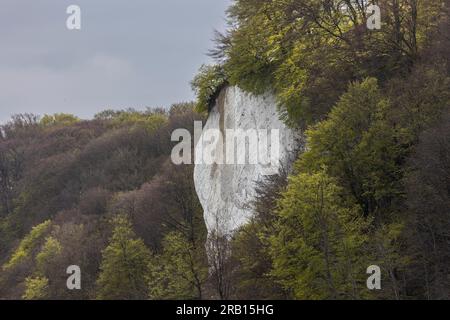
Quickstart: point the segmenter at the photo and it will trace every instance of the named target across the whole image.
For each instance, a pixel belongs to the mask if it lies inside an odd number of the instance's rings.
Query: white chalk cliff
[[[204,217],[209,232],[216,231],[223,235],[229,235],[248,222],[252,215],[251,203],[254,198],[256,185],[265,175],[276,173],[280,166],[287,166],[292,163],[295,152],[301,147],[301,140],[300,135],[289,128],[279,119],[275,98],[272,94],[257,96],[245,92],[236,87],[227,87],[220,93],[203,129],[202,136],[196,145],[196,163],[194,173],[194,180],[197,193],[204,211]],[[225,160],[228,150],[224,147],[229,139],[235,139],[229,133],[231,129],[235,132],[240,129],[244,131],[251,130],[269,131],[269,139],[262,139],[258,136],[259,147],[270,154],[272,147],[270,132],[275,129],[279,134],[279,144],[277,161],[268,166],[263,163],[256,163],[249,161],[241,162],[236,160],[234,165]],[[204,139],[206,132],[211,129],[222,132],[223,144],[214,144],[211,139]],[[198,159],[207,146],[213,150],[212,155],[218,161],[198,164]],[[249,148],[249,142],[236,140],[236,155],[240,147]]]

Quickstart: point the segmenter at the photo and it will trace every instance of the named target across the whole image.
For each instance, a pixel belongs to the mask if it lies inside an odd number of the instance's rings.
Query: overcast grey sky
[[[212,46],[213,29],[225,29],[225,11],[232,0],[9,0],[0,0],[0,123],[5,122],[12,114],[28,112],[42,115],[60,112],[73,113],[85,119],[106,108],[144,108],[148,106],[168,106],[172,103],[193,100],[193,95],[189,83],[202,63],[211,62],[206,54]],[[66,27],[66,8],[73,3],[81,7],[82,29],[78,31],[69,31]]]

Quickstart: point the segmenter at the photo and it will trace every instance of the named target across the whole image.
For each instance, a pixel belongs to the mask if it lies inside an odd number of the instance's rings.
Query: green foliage
[[[52,221],[48,220],[32,228],[30,232],[20,243],[17,249],[13,253],[11,257],[7,263],[3,266],[3,270],[9,270],[13,268],[25,260],[30,259],[32,252],[39,244],[39,242],[49,230],[51,226],[51,222]]]
[[[327,119],[306,132],[307,136],[308,150],[301,158],[297,165],[297,170],[313,172],[325,164],[331,176],[336,177],[350,197],[359,204],[366,215],[373,214],[386,214],[386,212],[380,212],[401,195],[401,181],[402,173],[401,164],[408,150],[402,147],[402,137],[398,135],[394,127],[385,119],[390,103],[381,92],[375,79],[371,78],[359,83],[352,84],[329,115]]]
[[[41,251],[36,255],[37,270],[40,272],[44,273],[45,270],[47,265],[51,263],[60,255],[62,251],[62,247],[59,241],[53,237],[49,236],[46,240],[46,241],[42,247]]]
[[[275,68],[274,56],[280,53],[279,39],[278,34],[271,35],[273,29],[266,17],[262,15],[256,15],[251,17],[246,24],[241,25],[241,27],[233,32],[233,44],[232,48],[228,53],[228,59],[225,64],[224,67],[229,78],[230,84],[237,84],[243,89],[258,94],[262,93],[270,88],[270,82],[272,74]]]
[[[149,132],[153,132],[167,124],[168,120],[168,116],[163,109],[149,109],[146,111],[138,111],[132,108],[129,109],[116,111],[112,110],[106,110],[99,113],[95,115],[95,118],[99,120],[109,121],[114,127],[139,127],[147,129]]]
[[[161,127],[167,123],[167,115],[160,113],[153,113],[145,114],[147,113],[130,112],[122,113],[112,121],[115,125],[133,125],[140,126],[146,128],[150,133]]]
[[[356,203],[358,212],[374,222],[366,232],[371,245],[365,244],[365,250],[371,254],[365,261],[367,265],[376,264],[383,268],[385,290],[382,297],[400,299],[405,290],[398,277],[405,273],[410,262],[410,258],[405,250],[404,219],[400,211],[404,192],[403,179],[405,170],[404,166],[405,160],[410,151],[411,135],[405,135],[399,124],[395,124],[390,120],[393,110],[392,103],[381,91],[376,80],[370,77],[362,82],[353,83],[331,111],[327,119],[306,131],[308,148],[296,163],[297,179],[302,175],[314,175],[326,168],[326,173],[335,179],[333,183],[340,187],[334,193],[339,194],[341,208],[352,208]],[[351,257],[359,256],[364,257],[364,253],[350,253]],[[363,298],[363,294],[353,294],[350,298]],[[340,228],[339,219],[332,226]],[[309,277],[310,282],[316,276],[313,272]],[[294,183],[292,179],[288,188],[293,188]],[[307,277],[304,283],[310,283]]]
[[[199,72],[192,82],[192,89],[196,92],[197,98],[196,108],[197,112],[208,112],[211,108],[215,101],[220,91],[227,83],[227,78],[225,73],[221,66],[217,65],[210,66],[204,65],[200,68]]]
[[[25,284],[26,288],[25,292],[22,298],[26,300],[42,300],[47,298],[48,294],[47,292],[48,288],[48,279],[44,277],[27,277],[25,280]]]
[[[349,207],[344,204],[340,196],[341,190],[337,185],[335,180],[329,177],[325,171],[313,174],[301,174],[291,177],[288,188],[279,202],[279,213],[280,219],[276,225],[275,235],[271,239],[271,253],[273,257],[273,274],[286,289],[290,290],[296,299],[339,299],[348,298],[357,299],[363,297],[367,291],[364,274],[369,262],[365,249],[368,241],[367,233],[370,222],[361,217],[357,207]]]
[[[131,223],[125,216],[120,215],[113,218],[113,233],[108,246],[103,252],[103,260],[100,268],[101,270],[97,283],[98,287],[97,294],[97,299],[125,299],[144,299],[147,295],[146,278],[150,256],[150,252],[141,239],[136,239]]]
[[[389,2],[383,7],[383,24],[381,30],[375,32],[366,28],[367,7],[371,2],[358,3],[349,1],[343,3],[324,0],[262,0],[258,1],[236,0],[229,10],[230,28],[226,36],[219,37],[217,46],[221,53],[215,55],[221,57],[230,84],[239,86],[243,89],[257,94],[270,90],[276,93],[282,110],[290,124],[304,127],[324,118],[330,109],[346,89],[349,82],[367,77],[376,77],[380,79],[387,79],[411,66],[429,43],[427,39],[430,33],[436,31],[439,11],[443,6],[445,0],[432,0],[426,3],[412,2],[408,0]]]
[[[55,125],[64,126],[69,126],[74,124],[80,121],[80,119],[74,115],[62,113],[56,113],[58,114],[50,115],[46,115],[41,119],[39,124],[44,127],[57,126]]]
[[[148,279],[149,287],[149,295],[151,299],[202,299],[202,287],[206,280],[208,272],[203,253],[203,248],[196,247],[180,233],[172,232],[165,236],[163,243],[163,251],[161,255],[157,255],[152,258],[150,264],[150,271]]]

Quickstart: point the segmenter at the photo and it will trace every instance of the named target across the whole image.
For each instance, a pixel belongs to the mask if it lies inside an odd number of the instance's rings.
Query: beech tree
[[[402,138],[386,119],[386,115],[390,107],[390,102],[383,95],[378,86],[376,79],[371,78],[359,83],[351,84],[348,90],[329,114],[328,119],[318,124],[307,131],[308,151],[301,156],[296,168],[301,171],[313,172],[325,165],[330,175],[337,178],[339,182],[344,188],[344,192],[348,193],[352,201],[356,201],[366,216],[373,216],[380,220],[382,215],[389,214],[390,205],[402,192],[401,182],[402,174],[401,165],[404,160],[408,150],[404,148]]]
[[[150,262],[150,272],[148,277],[149,291],[149,297],[152,299],[200,299],[204,298],[204,286],[207,278],[208,272],[203,246],[199,247],[194,246],[182,233],[176,232],[172,232],[165,236],[163,243],[163,250],[162,254],[153,256]]]
[[[292,292],[294,299],[359,299],[366,296],[365,269],[368,265],[370,252],[366,252],[368,239],[367,233],[370,222],[361,216],[357,206],[349,207],[343,202],[340,196],[341,191],[334,179],[322,171],[314,174],[300,174],[290,178],[288,187],[279,202],[279,217],[274,234],[270,240],[271,245],[270,252],[273,258],[273,275],[282,285],[286,289]]]
[[[97,292],[97,299],[118,299],[122,300],[135,299],[145,299],[147,295],[146,277],[148,272],[148,265],[150,258],[150,252],[141,239],[137,239],[132,229],[131,224],[127,218],[119,215],[113,219],[113,233],[109,244],[103,252],[103,259],[100,268],[100,274],[97,283],[98,287]]]

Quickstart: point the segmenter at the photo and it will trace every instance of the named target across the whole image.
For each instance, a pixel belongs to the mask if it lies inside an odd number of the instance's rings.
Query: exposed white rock
[[[256,185],[265,175],[276,173],[281,165],[286,166],[292,163],[295,152],[301,145],[301,136],[286,126],[279,118],[274,96],[270,94],[256,96],[245,92],[236,87],[230,87],[223,89],[210,113],[202,134],[202,137],[196,145],[196,157],[200,157],[206,146],[213,144],[204,140],[205,133],[210,129],[219,129],[223,134],[223,144],[213,145],[214,151],[213,155],[217,161],[213,164],[196,164],[194,172],[194,178],[196,190],[204,211],[204,217],[209,232],[216,231],[222,235],[229,235],[249,221],[252,215],[251,203],[254,198]],[[279,159],[275,164],[275,168],[261,164],[236,164],[224,164],[226,149],[224,148],[230,136],[227,131],[231,129],[238,130],[264,129],[269,130],[278,129],[279,135]],[[272,146],[269,142],[268,149],[272,150]],[[258,141],[264,146],[264,141]],[[200,162],[196,159],[196,163]]]

